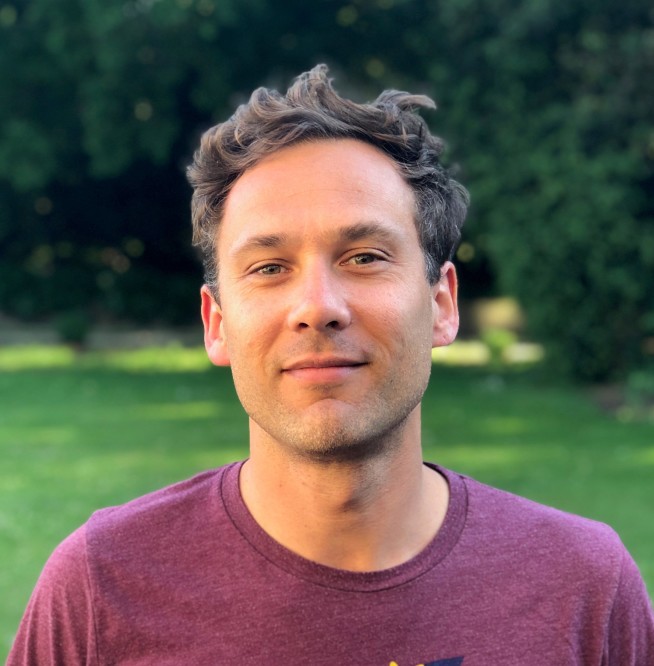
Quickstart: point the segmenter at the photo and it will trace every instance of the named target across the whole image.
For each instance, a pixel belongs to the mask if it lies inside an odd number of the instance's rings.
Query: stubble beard
[[[398,403],[393,381],[372,402],[365,405],[338,405],[333,409],[318,402],[311,407],[308,415],[285,409],[280,405],[277,413],[249,413],[250,418],[291,457],[316,464],[348,463],[359,462],[385,455],[397,449],[403,441],[403,434],[411,414],[420,403],[427,384],[426,380],[423,386],[415,386],[413,392],[405,395]]]

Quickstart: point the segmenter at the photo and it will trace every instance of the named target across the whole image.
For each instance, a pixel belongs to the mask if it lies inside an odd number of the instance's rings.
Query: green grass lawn
[[[202,350],[170,348],[76,356],[65,348],[0,348],[0,571],[0,655],[7,652],[20,617],[42,565],[53,547],[97,508],[124,501],[202,470],[246,456],[247,422],[233,390],[229,371],[210,367]],[[542,384],[532,374],[513,372],[498,377],[481,368],[467,368],[436,365],[423,408],[425,457],[494,485],[561,508],[608,522],[617,529],[641,568],[651,592],[654,588],[654,533],[651,516],[654,505],[654,427],[651,423],[622,423],[601,412],[580,389]]]

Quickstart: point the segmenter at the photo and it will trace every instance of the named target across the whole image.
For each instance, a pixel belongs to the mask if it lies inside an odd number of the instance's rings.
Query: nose
[[[341,330],[347,327],[351,321],[351,315],[344,289],[332,267],[327,265],[321,265],[317,263],[304,267],[296,276],[296,287],[291,295],[292,301],[288,316],[288,326],[294,330],[311,329],[320,331],[333,330]]]

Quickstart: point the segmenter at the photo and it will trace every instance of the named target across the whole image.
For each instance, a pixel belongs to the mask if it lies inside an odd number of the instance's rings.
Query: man
[[[286,664],[455,665],[610,664],[616,666],[654,664],[654,619],[644,585],[630,556],[609,527],[531,503],[421,461],[420,402],[430,375],[432,347],[449,344],[458,332],[457,281],[451,260],[465,215],[467,195],[439,164],[441,145],[411,108],[432,105],[428,98],[386,91],[373,104],[361,105],[339,98],[322,65],[299,77],[285,96],[260,88],[230,120],[206,132],[192,166],[194,240],[204,252],[207,284],[201,289],[206,352],[214,364],[231,365],[237,392],[250,420],[250,459],[215,470],[124,505],[99,511],[55,551],[39,581],[18,634],[9,664]]]

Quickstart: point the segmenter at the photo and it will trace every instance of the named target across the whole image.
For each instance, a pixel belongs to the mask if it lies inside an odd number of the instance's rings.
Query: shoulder
[[[609,554],[621,559],[624,548],[617,533],[607,524],[560,510],[502,490],[497,489],[462,475],[467,490],[468,506],[467,519],[474,525],[481,523],[488,529],[496,532],[498,538],[511,542],[517,539],[524,539],[529,541],[533,547],[544,546],[550,548],[555,545],[561,554],[576,552],[580,554],[584,553],[591,557],[605,557]]]
[[[91,516],[86,525],[88,547],[94,551],[102,541],[110,542],[116,539],[121,540],[124,546],[126,542],[135,541],[141,542],[158,533],[168,534],[174,531],[186,532],[193,529],[205,519],[206,514],[219,497],[222,474],[233,465],[203,472],[191,478],[144,495],[121,505],[109,507],[97,511]]]
[[[87,571],[86,528],[82,526],[68,537],[54,550],[43,569],[29,602],[16,636],[7,664],[16,665],[55,663],[96,663],[96,641],[92,597]]]
[[[206,512],[211,510],[211,504],[219,502],[221,477],[227,469],[237,467],[236,463],[222,468],[206,471],[188,479],[134,499],[124,504],[101,509],[92,514],[88,521],[62,541],[51,554],[39,579],[39,592],[64,589],[70,579],[77,582],[87,579],[93,556],[99,552],[124,551],[130,542],[152,544],[148,538],[158,533],[163,535],[177,532],[177,538],[183,532],[193,530],[206,519]]]
[[[463,475],[447,472],[448,478],[457,477],[457,482],[465,486],[465,524],[459,544],[459,553],[464,560],[474,566],[482,563],[491,567],[513,583],[529,587],[538,586],[554,593],[564,589],[595,599],[603,598],[605,603],[610,605],[618,590],[625,563],[630,557],[616,532],[606,524],[559,510],[484,484]]]
[[[73,572],[73,577],[78,579],[86,575],[86,564],[87,560],[86,541],[86,525],[83,525],[76,530],[64,539],[53,551],[44,568],[42,576],[48,582],[61,580],[62,576],[60,574],[66,572]]]
[[[607,664],[630,665],[652,663],[654,647],[654,614],[644,582],[634,561],[616,532],[606,524],[568,513],[486,485],[462,475],[444,471],[451,483],[464,486],[465,524],[457,547],[458,559],[466,571],[475,571],[475,579],[485,590],[499,587],[503,604],[516,599],[521,613],[531,606],[540,608],[539,622],[545,616],[559,629],[572,627],[582,650],[598,637],[602,638],[602,650]]]
[[[128,615],[140,600],[159,584],[162,571],[171,572],[182,557],[195,557],[194,563],[199,563],[209,546],[198,536],[206,532],[211,518],[217,526],[221,519],[220,483],[224,472],[232,467],[236,480],[238,464],[205,472],[187,480],[143,496],[122,505],[102,509],[93,514],[85,524],[65,539],[51,554],[37,583],[18,631],[9,662],[11,666],[52,663],[99,663],[99,640],[96,635],[97,617],[102,615],[105,630],[108,614],[106,599],[111,598],[114,607],[118,599],[129,600],[124,606]]]

